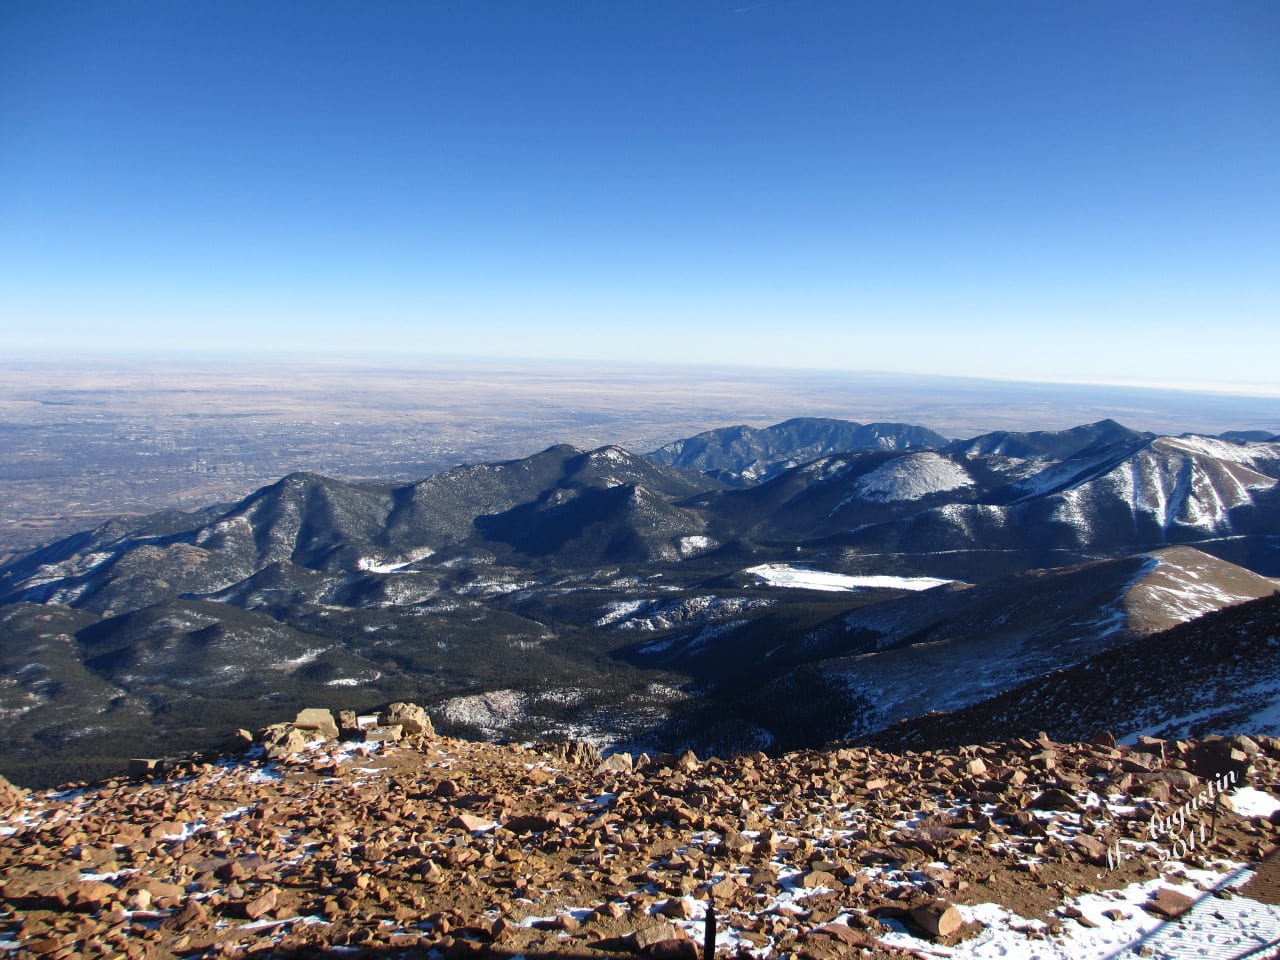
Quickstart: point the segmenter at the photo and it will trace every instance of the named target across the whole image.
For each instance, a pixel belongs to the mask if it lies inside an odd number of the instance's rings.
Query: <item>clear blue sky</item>
[[[532,0],[439,2],[47,0],[0,4],[0,350],[238,348],[691,361],[1067,379],[1280,385],[1280,4],[1270,0],[1046,2],[839,0]]]

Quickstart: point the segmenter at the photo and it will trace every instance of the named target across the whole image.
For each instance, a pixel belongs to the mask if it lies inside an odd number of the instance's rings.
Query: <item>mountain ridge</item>
[[[1073,430],[982,437],[949,449],[895,448],[830,453],[745,485],[657,463],[612,445],[586,451],[561,443],[519,460],[466,465],[410,483],[343,482],[312,473],[293,473],[232,504],[111,521],[0,566],[0,610],[6,613],[11,684],[0,688],[0,715],[11,719],[14,743],[0,760],[14,770],[56,755],[115,756],[130,729],[165,742],[214,736],[201,711],[251,724],[268,710],[355,689],[363,707],[405,698],[425,702],[487,735],[540,738],[573,735],[675,747],[682,739],[716,749],[817,745],[853,729],[869,734],[907,714],[961,707],[1120,643],[1268,591],[1280,557],[1280,443],[1190,436],[1157,438],[1102,420]],[[987,687],[944,670],[909,697],[896,676],[918,672],[928,650],[989,667]],[[772,438],[829,439],[836,423],[792,420]],[[784,699],[785,710],[763,712],[752,699]],[[873,630],[894,619],[911,628]]]

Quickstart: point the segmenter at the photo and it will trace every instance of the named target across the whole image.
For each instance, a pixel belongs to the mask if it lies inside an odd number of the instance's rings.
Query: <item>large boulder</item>
[[[327,740],[336,740],[339,732],[337,724],[331,711],[323,708],[308,708],[299,712],[293,723],[294,727],[305,732],[311,732]]]
[[[432,722],[424,709],[416,704],[401,702],[395,702],[379,715],[378,724],[383,727],[400,726],[404,736],[409,737],[425,735],[434,737],[435,733]]]
[[[553,758],[572,764],[596,768],[603,762],[599,749],[589,742],[573,740],[553,744],[546,748],[546,752]]]
[[[21,805],[28,795],[27,791],[11,783],[4,777],[0,775],[0,811],[8,811]]]
[[[266,756],[270,759],[277,759],[301,752],[310,740],[308,734],[288,723],[277,723],[264,728],[259,732],[258,739],[263,745]]]

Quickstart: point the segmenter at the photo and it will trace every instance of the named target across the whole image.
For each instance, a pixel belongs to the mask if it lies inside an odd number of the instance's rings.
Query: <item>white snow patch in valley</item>
[[[873,588],[896,589],[920,591],[955,582],[951,580],[925,577],[904,577],[884,575],[856,576],[814,570],[790,564],[763,564],[743,571],[755,576],[769,586],[837,592]]]
[[[315,661],[321,653],[325,652],[325,648],[309,648],[297,657],[281,661],[273,665],[273,669],[280,670],[287,673],[292,673],[302,666]]]
[[[718,544],[715,540],[709,537],[700,535],[682,537],[677,544],[681,558],[689,558],[707,552],[716,548]]]
[[[368,572],[383,574],[387,574],[399,571],[423,559],[430,557],[434,553],[433,549],[424,547],[409,551],[401,560],[388,560],[382,557],[365,557],[357,560],[357,569]]]

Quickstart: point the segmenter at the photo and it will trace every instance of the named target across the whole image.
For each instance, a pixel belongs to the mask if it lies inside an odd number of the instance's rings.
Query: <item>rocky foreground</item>
[[[1256,947],[1268,922],[1280,923],[1272,856],[1280,827],[1280,739],[1239,737],[1196,742],[1054,743],[1045,738],[898,755],[863,749],[732,758],[599,756],[589,745],[501,746],[440,738],[408,709],[392,723],[334,721],[324,710],[263,732],[247,756],[136,770],[136,776],[36,794],[0,789],[0,953],[54,957],[368,956],[381,957],[645,956],[654,960],[695,960],[704,950],[708,903],[714,903],[717,953],[828,960],[849,956],[1105,956],[1131,945],[1159,957],[1165,929],[1187,941]]]

